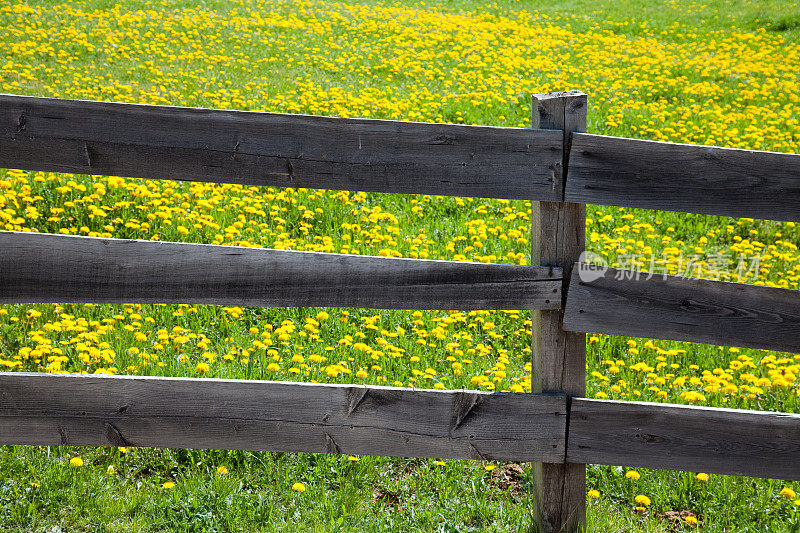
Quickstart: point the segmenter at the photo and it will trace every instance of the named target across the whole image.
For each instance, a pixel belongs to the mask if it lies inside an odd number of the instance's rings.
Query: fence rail
[[[342,306],[415,309],[529,309],[534,311],[532,388],[535,395],[230,380],[0,373],[0,444],[56,444],[220,448],[535,461],[539,525],[543,531],[574,531],[584,526],[586,462],[800,479],[800,415],[663,404],[592,400],[585,397],[585,332],[600,332],[800,352],[800,291],[668,276],[641,276],[615,269],[591,270],[576,262],[585,245],[585,202],[800,222],[800,156],[586,135],[586,94],[574,91],[534,96],[534,130],[302,116],[75,101],[0,95],[0,167],[230,183],[533,200],[532,266],[476,264],[9,232],[0,232],[0,302],[101,302],[194,303],[267,306]]]
[[[538,267],[378,257],[237,247],[10,232],[0,232],[0,303],[75,302],[100,303],[179,303],[274,307],[287,306],[322,306],[403,309],[556,309],[561,306],[561,270],[556,267]]]
[[[800,447],[800,415],[795,414],[638,402],[617,401],[576,398],[571,400],[567,461],[626,466],[635,466],[723,474],[800,480],[800,463],[797,458]]]
[[[513,199],[562,200],[563,133],[557,131],[326,117],[68,100],[0,95],[0,167],[88,174],[116,175],[129,177],[218,182],[247,185],[314,188]]]
[[[572,272],[563,327],[567,330],[696,342],[800,353],[800,291],[786,289],[614,269],[604,269],[602,277],[589,281],[581,281],[581,272],[592,272],[584,265],[578,265]]]
[[[796,222],[800,220],[800,155],[631,139],[576,133],[571,138],[570,162],[565,201],[610,205]]]
[[[540,395],[496,394],[474,391],[413,390],[402,388],[213,379],[13,373],[0,375],[0,432],[3,444],[69,445],[236,449],[494,460],[563,460],[565,450],[566,398],[562,395]]]

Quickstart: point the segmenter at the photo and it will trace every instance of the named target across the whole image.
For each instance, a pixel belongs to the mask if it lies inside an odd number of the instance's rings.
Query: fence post
[[[586,355],[585,334],[566,332],[562,329],[563,311],[533,311],[532,392],[562,392],[570,396],[586,396]],[[562,267],[564,272],[564,297],[572,266],[578,260],[585,247],[585,204],[550,202],[532,202],[532,265],[549,265]],[[536,463],[534,470],[538,525],[541,533],[583,531],[585,527],[586,493],[585,464],[567,464]],[[555,129],[564,131],[564,159],[560,173],[556,173],[556,186],[564,190],[567,162],[566,152],[570,131],[585,132],[587,121],[587,95],[578,90],[533,95],[533,128]]]

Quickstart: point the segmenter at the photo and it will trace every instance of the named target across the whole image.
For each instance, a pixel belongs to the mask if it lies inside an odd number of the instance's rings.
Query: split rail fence
[[[216,379],[0,373],[0,444],[169,447],[290,451],[535,462],[536,511],[541,531],[575,531],[585,523],[585,463],[674,469],[800,480],[800,415],[585,398],[585,332],[591,332],[720,344],[800,353],[800,291],[668,276],[624,277],[612,268],[583,282],[579,260],[585,244],[585,203],[800,222],[800,155],[645,141],[586,134],[587,96],[579,91],[534,95],[533,129],[434,124],[137,105],[0,95],[0,168],[276,186],[533,200],[532,266],[461,263],[0,231],[0,302],[186,303],[249,306],[338,306],[409,309],[524,309],[534,311],[532,395]]]

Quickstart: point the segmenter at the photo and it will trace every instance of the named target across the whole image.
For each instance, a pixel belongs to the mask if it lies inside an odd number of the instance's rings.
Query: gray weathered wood
[[[736,475],[800,480],[800,415],[791,414],[639,402],[629,402],[576,398],[571,401],[567,460],[598,464],[641,467]]]
[[[767,349],[800,353],[800,291],[743,284],[644,273],[609,268],[597,279],[582,281],[579,266],[573,269],[567,297],[564,325],[567,330],[707,343],[720,345]]]
[[[563,331],[561,310],[545,310],[533,312],[532,391],[560,392],[576,396],[585,396],[585,334]],[[544,533],[582,531],[585,526],[585,468],[583,464],[555,463],[536,463],[534,470],[539,529]],[[584,204],[552,202],[532,202],[532,263],[563,268],[567,276],[573,264],[585,249],[585,208]],[[586,130],[587,96],[579,91],[562,92],[534,95],[533,110],[533,128],[563,130],[567,141],[569,132]],[[566,168],[566,157],[561,167]]]
[[[800,155],[629,139],[574,133],[569,154],[569,169],[566,184],[566,200],[576,202],[786,221],[800,222]]]
[[[0,167],[62,172],[278,186],[497,198],[562,200],[561,164],[563,135],[559,132],[523,129],[310,116],[66,100],[0,95]]]
[[[0,303],[75,302],[100,303],[183,303],[252,306],[336,306],[404,309],[516,309],[557,308],[561,306],[561,272],[558,268],[406,259],[166,242],[157,242],[0,231]]]
[[[0,373],[0,444],[119,446],[261,450],[517,461],[563,460],[566,411],[565,397],[556,395],[496,394],[474,391],[417,390],[401,388],[237,380],[26,373]]]

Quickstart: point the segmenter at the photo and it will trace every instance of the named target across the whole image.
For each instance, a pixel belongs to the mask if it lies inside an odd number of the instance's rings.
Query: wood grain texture
[[[556,395],[496,394],[474,391],[446,391],[399,388],[238,380],[25,373],[0,373],[0,444],[118,446],[173,448],[258,450],[515,461],[563,460],[566,411],[565,397]]]
[[[629,139],[585,134],[573,134],[569,156],[569,168],[566,183],[566,201],[719,215],[800,222],[800,155]]]
[[[567,297],[564,325],[567,330],[695,342],[800,353],[800,291],[743,284],[680,277],[612,269],[606,269],[603,276],[591,281],[580,280],[580,265],[573,269]]]
[[[568,441],[567,460],[598,464],[629,466],[760,477],[800,480],[800,415],[790,414],[651,403],[586,399],[572,399]]]
[[[561,171],[563,135],[556,131],[341,118],[66,100],[0,95],[0,167],[62,172],[275,186],[516,199],[562,200]]]
[[[565,332],[562,326],[563,313],[559,310],[544,310],[533,312],[533,335],[532,388],[534,392],[550,391],[579,396],[585,396],[585,335],[581,333]],[[539,529],[544,533],[582,531],[585,526],[585,468],[582,464],[560,463],[537,463],[534,470]],[[585,208],[584,204],[552,202],[533,202],[532,207],[532,263],[562,268],[567,276],[574,262],[578,260],[585,247]],[[534,95],[533,108],[533,124],[535,128],[555,129],[565,132],[565,144],[571,131],[586,131],[587,96],[579,91],[560,92]],[[561,167],[566,168],[568,163],[566,157]]]
[[[561,310],[543,310],[533,313],[533,390],[545,392],[562,392],[574,396],[585,396],[585,336],[582,332],[566,331],[563,327],[563,314]],[[584,249],[585,237],[585,204],[539,202],[532,205],[533,236],[532,263],[561,269],[567,281],[575,260],[579,258]]]
[[[0,232],[0,303],[78,302],[95,303],[182,303],[251,306],[336,306],[401,309],[513,309],[556,308],[561,306],[561,272],[557,268],[376,257],[222,246],[11,232]]]

